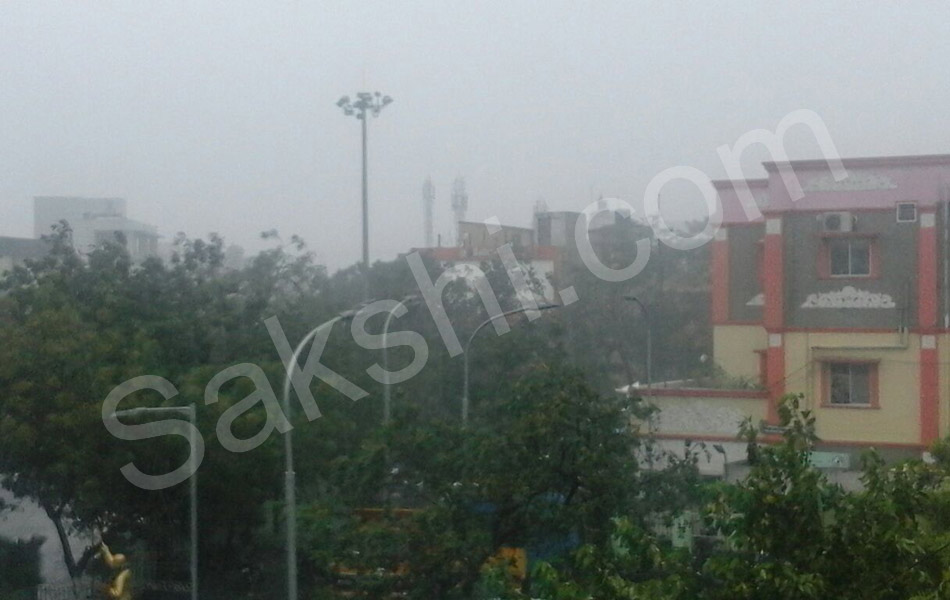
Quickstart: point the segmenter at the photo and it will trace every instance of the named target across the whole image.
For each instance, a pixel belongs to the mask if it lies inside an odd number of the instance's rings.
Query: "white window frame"
[[[898,202],[896,205],[896,222],[901,223],[913,223],[917,222],[918,218],[918,212],[917,202],[907,201],[905,202]],[[908,206],[908,205],[913,207],[914,215],[912,219],[901,219],[901,207],[904,206]]]
[[[839,238],[832,238],[828,240],[829,245],[828,250],[828,272],[831,277],[836,278],[867,278],[871,277],[873,270],[872,261],[874,260],[873,253],[873,245],[872,240],[865,238],[858,238],[843,237]],[[854,273],[853,268],[852,245],[855,242],[862,242],[867,245],[867,273]],[[833,246],[836,243],[848,243],[848,273],[834,273]]]
[[[832,361],[825,362],[825,375],[828,379],[826,390],[827,396],[824,400],[825,406],[838,407],[863,407],[868,408],[876,406],[875,390],[876,384],[875,379],[877,364],[870,362]],[[833,369],[837,367],[846,367],[848,371],[848,402],[833,402],[833,394],[834,376]],[[855,386],[853,381],[854,375],[853,370],[856,366],[866,369],[866,380],[867,402],[856,402],[852,401]]]

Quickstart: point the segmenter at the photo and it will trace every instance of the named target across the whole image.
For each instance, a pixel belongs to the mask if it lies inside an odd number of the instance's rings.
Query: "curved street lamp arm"
[[[285,406],[283,408],[289,421],[290,419],[288,398],[292,379],[295,371],[299,365],[298,360],[305,347],[311,342],[320,331],[327,327],[331,327],[337,322],[343,319],[344,315],[341,314],[329,320],[312,330],[303,338],[294,351],[290,363],[286,368],[283,390],[283,397]]]
[[[287,587],[289,600],[297,600],[298,595],[297,568],[297,548],[295,478],[293,452],[292,429],[284,433],[285,469],[285,491],[286,537]],[[295,371],[298,367],[299,357],[305,347],[324,329],[335,325],[338,321],[352,317],[354,311],[348,311],[338,315],[313,329],[303,338],[294,351],[290,363],[286,368],[282,400],[282,408],[288,421],[292,422],[292,413],[289,398],[290,385]]]
[[[548,304],[529,308],[523,307],[507,311],[491,317],[482,322],[472,333],[466,342],[463,359],[463,366],[464,370],[463,377],[462,418],[462,426],[467,427],[469,408],[469,349],[478,332],[487,325],[498,319],[511,315],[535,310],[539,311],[558,308],[558,305]]]
[[[466,342],[465,351],[467,353],[470,345],[479,331],[489,324],[500,318],[515,314],[526,312],[547,310],[549,309],[558,308],[558,305],[549,304],[547,305],[541,305],[537,307],[527,308],[523,307],[506,311],[488,318],[476,327]]]

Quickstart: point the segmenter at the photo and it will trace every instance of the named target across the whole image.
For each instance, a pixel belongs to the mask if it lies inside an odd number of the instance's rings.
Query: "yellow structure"
[[[756,424],[777,425],[777,406],[784,394],[804,394],[806,409],[813,411],[822,451],[857,453],[868,446],[919,457],[936,439],[950,432],[950,260],[950,155],[842,159],[843,174],[823,160],[764,163],[766,178],[714,182],[722,208],[722,224],[710,245],[710,289],[715,363],[730,376],[759,382],[761,393],[708,390],[656,390],[654,401],[661,410],[656,426],[661,438],[731,441],[741,417],[751,417]],[[788,174],[793,173],[798,186],[790,185]]]
[[[105,543],[101,543],[100,547],[99,556],[108,567],[116,573],[111,582],[105,585],[103,590],[105,598],[113,600],[133,600],[131,583],[132,571],[128,568],[126,557],[122,554],[113,554]]]

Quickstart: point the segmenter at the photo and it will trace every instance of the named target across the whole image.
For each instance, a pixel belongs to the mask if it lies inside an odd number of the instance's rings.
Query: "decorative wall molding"
[[[855,171],[849,169],[847,178],[840,181],[835,181],[833,175],[828,174],[813,178],[803,184],[802,190],[806,192],[825,192],[848,191],[883,190],[896,189],[897,185],[888,176],[866,171]]]
[[[764,306],[765,302],[764,293],[759,293],[746,302],[745,305],[751,307]]]
[[[857,289],[851,286],[846,286],[839,291],[809,294],[801,307],[806,309],[821,308],[887,309],[896,308],[896,304],[890,295],[885,293],[875,293]]]

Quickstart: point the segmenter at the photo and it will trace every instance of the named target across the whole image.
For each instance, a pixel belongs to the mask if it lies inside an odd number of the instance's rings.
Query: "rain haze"
[[[950,119],[950,3],[720,2],[223,2],[37,2],[0,2],[0,598],[70,597],[155,598],[429,598],[465,600],[636,596],[670,600],[774,598],[927,598],[950,585]],[[796,190],[784,176],[788,158],[801,178]],[[167,260],[177,239],[183,260]]]
[[[336,270],[360,258],[360,124],[335,106],[340,96],[379,90],[395,102],[369,123],[371,257],[386,260],[423,243],[421,186],[428,176],[436,186],[435,233],[451,239],[450,186],[461,175],[468,183],[470,221],[496,216],[505,224],[529,226],[533,203],[543,198],[551,210],[579,210],[599,195],[621,197],[638,206],[646,183],[663,168],[690,164],[717,178],[723,176],[715,149],[758,127],[772,130],[785,114],[804,107],[822,116],[842,156],[945,153],[950,117],[939,108],[950,103],[944,58],[950,53],[950,7],[936,4],[733,3],[717,7],[696,3],[440,3],[274,3],[222,2],[142,4],[29,2],[0,5],[0,174],[1,236],[32,235],[32,196],[59,195],[125,197],[130,217],[155,225],[166,241],[180,230],[195,238],[215,231],[251,252],[260,249],[259,232],[272,229],[305,237],[321,262]],[[699,205],[689,188],[664,194],[663,210],[683,219]],[[788,135],[791,158],[817,157],[817,146],[804,129]],[[756,147],[743,156],[751,177],[766,154]]]

